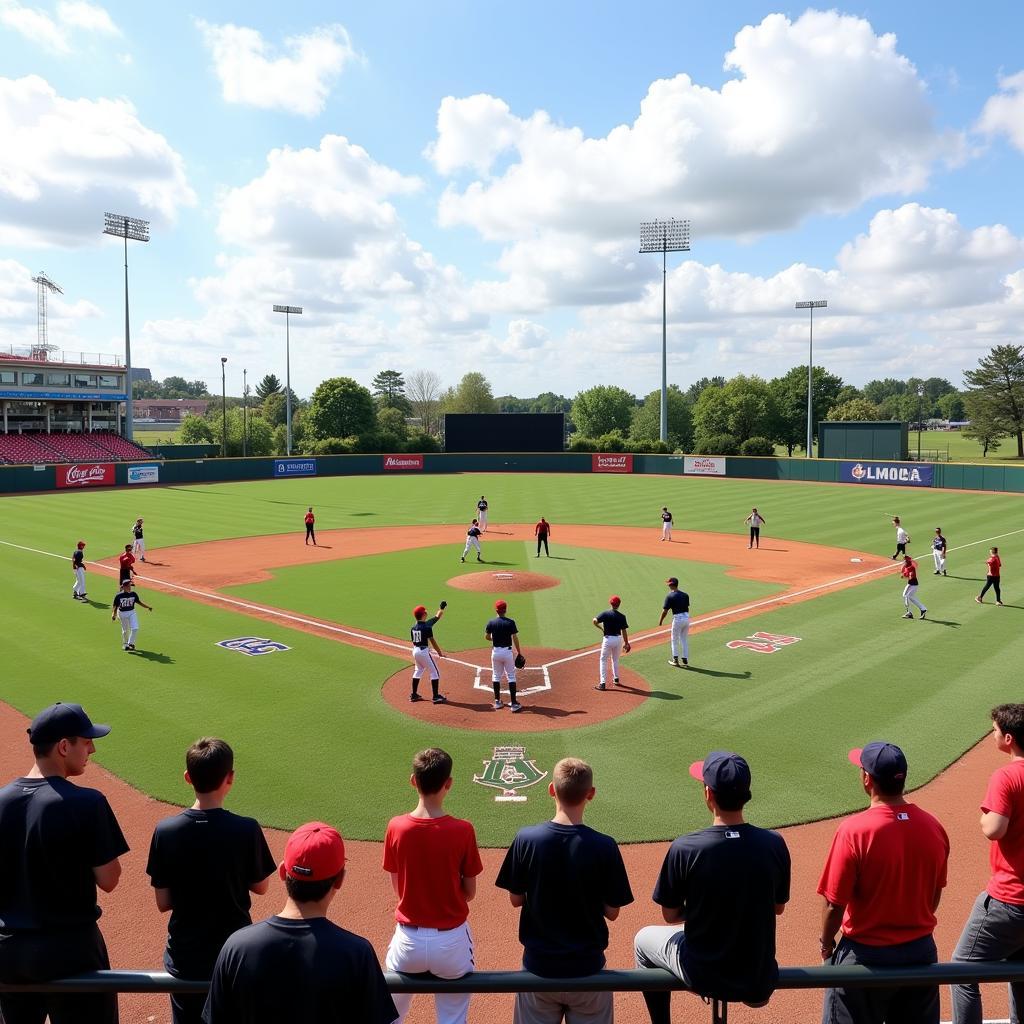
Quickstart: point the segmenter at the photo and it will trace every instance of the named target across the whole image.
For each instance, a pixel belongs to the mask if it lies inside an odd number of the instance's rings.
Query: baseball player
[[[477,517],[480,528],[482,532],[486,532],[488,519],[488,502],[482,494],[477,504]]]
[[[132,532],[134,537],[133,552],[142,562],[146,562],[145,553],[145,544],[143,532],[143,520],[140,516],[132,526]]]
[[[133,567],[136,560],[132,550],[132,544],[126,544],[123,552],[119,557],[119,584],[123,584],[126,581],[131,582],[132,575],[137,575],[136,571]]]
[[[119,617],[123,640],[123,650],[128,651],[135,651],[135,640],[139,627],[138,619],[135,610],[137,604],[152,611],[152,606],[147,605],[136,592],[132,591],[132,584],[130,580],[124,580],[121,585],[121,590],[116,594],[112,603],[112,621]]]
[[[896,529],[896,551],[892,556],[893,561],[901,556],[906,556],[906,547],[911,538],[901,524],[900,517],[894,517],[892,521]]]
[[[625,616],[619,610],[621,600],[619,596],[614,595],[609,598],[609,608],[592,619],[593,625],[603,632],[599,663],[600,667],[600,682],[594,689],[601,691],[606,690],[607,666],[611,662],[613,683],[619,685],[619,663],[620,653],[629,653],[631,647],[628,637],[628,623]]]
[[[916,594],[919,584],[917,574],[917,564],[910,555],[904,554],[904,559],[901,569],[901,575],[907,581],[903,591],[903,598],[906,610],[903,617],[907,619],[914,619],[913,614],[910,609],[911,604],[915,605],[920,611],[920,619],[924,619],[928,609],[917,599]]]
[[[535,526],[535,533],[537,544],[537,548],[536,557],[540,557],[541,547],[543,545],[546,557],[550,557],[548,542],[551,532],[551,525],[543,515]]]
[[[678,578],[671,577],[666,580],[669,590],[665,598],[659,621],[659,627],[668,613],[672,612],[671,639],[672,657],[668,664],[678,667],[684,667],[688,667],[688,637],[690,602],[689,595],[678,588]]]
[[[308,545],[312,539],[313,546],[317,546],[315,535],[315,516],[313,511],[313,507],[309,507],[304,519],[306,533],[305,538],[305,544]]]
[[[425,606],[420,605],[413,609],[414,621],[410,631],[414,668],[410,698],[410,702],[418,702],[424,699],[418,692],[420,679],[425,671],[429,671],[432,690],[432,700],[434,704],[443,704],[447,702],[446,697],[439,694],[439,670],[430,650],[432,646],[438,657],[444,656],[433,635],[433,628],[442,617],[447,606],[446,601],[441,601],[436,615],[428,619]]]
[[[501,698],[501,677],[503,673],[508,682],[510,695],[509,709],[515,714],[523,710],[516,697],[517,678],[516,673],[515,656],[522,656],[518,634],[517,626],[514,620],[506,616],[507,602],[499,599],[495,604],[496,616],[487,622],[485,629],[485,638],[492,646],[491,660],[495,710],[500,710],[503,706]]]
[[[986,560],[986,582],[979,595],[975,597],[976,603],[982,604],[984,596],[990,588],[994,588],[997,605],[1002,606],[1000,585],[1001,581],[1001,560],[997,547],[990,547],[990,557]]]
[[[755,506],[750,515],[748,515],[744,521],[749,526],[750,534],[750,539],[748,545],[748,549],[755,547],[759,549],[759,541],[760,527],[767,522],[759,513]]]
[[[947,542],[942,533],[941,527],[935,528],[935,535],[932,540],[932,552],[935,569],[934,574],[946,576],[946,562]]]
[[[673,517],[671,512],[664,506],[661,511],[662,529],[661,541],[667,541],[671,542],[671,538],[673,522]]]
[[[471,548],[475,549],[478,562],[483,562],[481,555],[481,547],[479,539],[482,532],[477,519],[473,519],[471,525],[467,531],[466,543],[460,561],[465,562],[465,558]]]
[[[75,581],[73,585],[73,600],[87,601],[85,577],[86,568],[84,562],[84,554],[85,542],[80,540],[77,544],[76,548],[71,557]]]

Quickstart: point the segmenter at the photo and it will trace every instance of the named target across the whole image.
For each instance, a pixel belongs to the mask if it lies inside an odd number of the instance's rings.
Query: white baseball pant
[[[940,572],[945,570],[946,559],[944,553],[939,549],[932,549],[933,559],[936,572]]]
[[[386,955],[385,964],[387,970],[413,974],[428,972],[443,979],[457,979],[475,970],[473,942],[468,923],[448,930],[407,925],[398,923]],[[471,993],[449,994],[438,993],[434,995],[437,1024],[466,1024]],[[397,993],[392,996],[399,1014],[399,1024],[404,1024],[413,998],[413,994]]]
[[[118,616],[122,632],[124,645],[134,644],[139,627],[137,614],[134,610],[129,612],[118,612]]]
[[[478,558],[481,556],[481,546],[478,538],[473,536],[467,535],[466,543],[462,554],[462,558],[465,558],[471,548],[475,548]]]
[[[662,532],[662,540],[667,540],[671,541],[672,531],[672,521],[663,521]]]
[[[514,650],[510,648],[494,647],[491,652],[492,680],[500,683],[503,673],[510,684],[517,682],[516,671],[514,660]]]
[[[909,613],[911,603],[923,612],[927,611],[926,607],[917,599],[916,594],[919,585],[913,585],[907,584],[904,589],[903,594],[904,603],[907,611]]]
[[[79,567],[74,569],[75,582],[73,588],[73,595],[79,595],[86,593],[85,571],[84,567]]]
[[[689,612],[673,614],[671,630],[671,643],[672,657],[688,659],[688,646]]]
[[[622,636],[611,636],[605,635],[602,641],[600,656],[600,684],[605,685],[607,681],[607,666],[610,660],[612,668],[612,675],[614,682],[618,682],[619,676],[619,661],[622,648]]]
[[[133,553],[136,557],[144,559],[146,550],[144,538],[139,538],[134,540]]]
[[[477,516],[479,528],[483,531],[487,531],[488,515],[487,510],[479,510]]]
[[[429,648],[421,648],[414,646],[412,650],[414,665],[413,679],[419,680],[425,672],[429,673],[431,680],[435,680],[439,679],[439,671]]]

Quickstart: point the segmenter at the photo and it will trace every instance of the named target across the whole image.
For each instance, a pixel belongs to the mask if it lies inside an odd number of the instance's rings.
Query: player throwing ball
[[[143,519],[140,516],[135,522],[131,528],[134,539],[133,546],[133,553],[142,563],[146,562],[145,554],[146,548],[144,537]]]
[[[619,659],[621,653],[629,653],[631,646],[628,639],[628,623],[625,616],[619,610],[621,600],[619,596],[614,595],[609,598],[609,608],[592,619],[593,625],[604,633],[600,653],[600,681],[595,690],[606,691],[607,667],[611,663],[613,683],[619,685]]]
[[[503,674],[507,680],[510,694],[509,708],[514,714],[523,710],[517,699],[516,657],[522,658],[517,626],[514,620],[506,616],[507,604],[504,600],[499,600],[494,604],[497,615],[488,622],[485,628],[485,638],[492,646],[491,660],[494,697],[494,709],[499,710],[504,706],[501,699],[501,680]]]
[[[467,532],[465,546],[460,561],[465,562],[466,556],[469,552],[471,548],[475,549],[477,556],[477,561],[482,563],[480,537],[482,532],[477,519],[473,519],[471,524]]]
[[[668,664],[680,667],[688,667],[688,637],[690,602],[689,595],[678,588],[678,578],[671,577],[666,580],[669,591],[664,600],[663,607],[659,621],[659,627],[668,613],[672,612],[671,639],[671,648],[672,656]]]
[[[410,631],[414,668],[410,698],[410,702],[418,702],[424,699],[418,692],[420,680],[425,672],[429,672],[432,690],[432,700],[434,704],[443,704],[447,702],[447,698],[439,693],[439,670],[430,650],[431,646],[440,659],[444,656],[433,635],[433,628],[443,616],[447,605],[447,601],[441,601],[436,615],[427,619],[427,609],[421,605],[413,609],[414,621]]]
[[[928,610],[916,597],[919,584],[917,573],[917,564],[910,555],[904,555],[904,559],[901,569],[901,575],[907,581],[903,591],[903,598],[906,611],[903,617],[907,619],[914,619],[913,614],[910,609],[911,603],[920,610],[920,619],[924,619]]]
[[[891,556],[894,561],[901,556],[906,556],[906,547],[911,538],[902,525],[899,516],[892,518],[892,522],[896,529],[896,552]]]
[[[132,584],[129,579],[122,582],[120,591],[113,600],[111,621],[119,618],[123,637],[123,650],[128,651],[135,651],[135,640],[139,627],[138,619],[135,610],[137,604],[151,611],[154,609],[145,603],[138,594],[132,591]]]

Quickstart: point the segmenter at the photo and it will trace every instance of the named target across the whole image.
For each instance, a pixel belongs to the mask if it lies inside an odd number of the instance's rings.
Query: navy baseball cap
[[[673,585],[678,585],[678,578],[674,577],[671,577],[665,580],[666,584]]]
[[[53,743],[66,738],[99,738],[107,735],[112,730],[109,725],[93,723],[81,705],[58,702],[40,712],[35,718],[27,731],[31,743],[35,745]]]
[[[902,750],[896,745],[882,741],[874,741],[861,748],[855,748],[849,751],[848,757],[851,763],[863,769],[873,778],[885,781],[905,780],[908,772],[907,760]]]
[[[695,780],[702,781],[713,793],[750,797],[751,774],[749,766],[745,759],[736,753],[725,751],[713,751],[702,760],[690,764],[689,773]]]

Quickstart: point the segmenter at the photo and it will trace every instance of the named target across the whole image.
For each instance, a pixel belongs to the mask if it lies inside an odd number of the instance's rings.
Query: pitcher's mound
[[[511,570],[505,571],[496,569],[489,571],[485,570],[458,576],[448,580],[447,584],[451,587],[464,590],[490,593],[525,592],[551,588],[560,585],[561,581],[552,577],[532,572]]]

